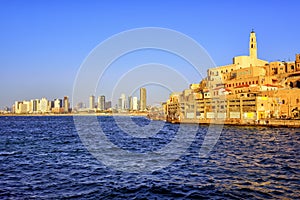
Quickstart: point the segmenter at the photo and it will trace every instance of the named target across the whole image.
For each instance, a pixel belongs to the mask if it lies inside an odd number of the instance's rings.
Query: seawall
[[[245,120],[241,121],[240,119],[232,120],[222,120],[208,119],[204,120],[204,119],[199,120],[191,119],[185,119],[180,121],[176,120],[170,121],[167,120],[168,122],[173,123],[192,124],[215,124],[228,125],[247,126],[259,126],[278,127],[291,127],[300,128],[300,119],[266,119],[255,121],[257,120]]]

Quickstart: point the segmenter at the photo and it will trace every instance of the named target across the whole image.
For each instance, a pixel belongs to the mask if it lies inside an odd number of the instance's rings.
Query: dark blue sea
[[[82,119],[84,126],[80,127],[75,126],[73,117],[0,117],[0,199],[300,199],[300,128],[278,128],[234,126],[224,126],[215,145],[205,156],[199,156],[199,152],[204,142],[209,126],[199,125],[194,135],[185,130],[186,138],[192,135],[186,148],[172,142],[181,126],[187,130],[193,125],[182,125],[165,123],[159,131],[151,135],[149,130],[144,133],[148,136],[144,138],[139,135],[142,129],[152,123],[149,119],[141,117],[118,117],[118,123],[112,117],[98,117],[99,124],[94,126],[98,126],[103,130],[107,144],[112,143],[114,147],[103,146],[104,142],[98,141],[97,129],[89,129],[89,120]],[[130,120],[141,129],[131,130],[137,135],[130,135],[124,130],[118,128],[118,124],[131,129],[125,120]],[[175,156],[166,161],[162,155],[163,150],[169,148],[173,149],[167,154]],[[92,146],[88,146],[81,133],[86,133],[92,142]],[[126,153],[127,157],[113,154],[119,150]],[[140,155],[144,156],[145,164],[142,159],[136,164],[135,160]],[[159,155],[149,154],[161,150]]]

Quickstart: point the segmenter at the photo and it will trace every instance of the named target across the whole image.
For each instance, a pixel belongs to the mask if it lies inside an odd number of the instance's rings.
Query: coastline
[[[194,120],[172,121],[167,121],[168,123],[181,124],[195,124],[204,125],[213,124],[218,125],[241,126],[254,126],[275,127],[300,128],[300,119],[267,119],[256,121],[245,121],[241,122],[240,120],[233,121],[225,120],[216,120],[212,119],[210,120]],[[135,116],[146,117],[152,120],[166,121],[165,119],[161,118],[149,118],[148,113],[66,113],[58,114],[54,113],[38,114],[6,114],[0,113],[0,117],[62,117],[69,116],[67,117],[80,116]]]
[[[281,127],[296,128],[300,128],[300,119],[265,119],[257,121],[242,121],[238,120],[234,121],[224,120],[215,120],[211,119],[213,120],[184,120],[179,122],[177,121],[169,121],[170,123],[183,124],[209,124],[220,125],[239,126],[254,126],[273,127]]]
[[[36,114],[15,114],[9,113],[11,114],[0,114],[0,117],[19,117],[17,116],[29,117],[33,116],[42,117],[42,116],[49,117],[54,116],[52,117],[67,116],[147,116],[147,113],[64,113],[58,114],[54,113]]]

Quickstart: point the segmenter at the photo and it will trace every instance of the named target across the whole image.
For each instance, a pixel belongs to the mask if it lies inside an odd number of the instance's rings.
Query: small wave
[[[22,154],[22,151],[13,151],[11,152],[0,152],[0,156],[9,156],[18,154]]]

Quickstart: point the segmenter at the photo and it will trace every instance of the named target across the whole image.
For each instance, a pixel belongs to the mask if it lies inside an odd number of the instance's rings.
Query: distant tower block
[[[146,93],[146,88],[140,88],[140,109],[141,111],[145,111],[146,109],[147,104],[146,101],[147,96]]]
[[[89,99],[89,109],[92,110],[95,108],[95,96],[93,95],[91,95]]]
[[[258,59],[257,58],[257,47],[256,36],[254,30],[252,30],[250,34],[249,50],[250,58]]]

